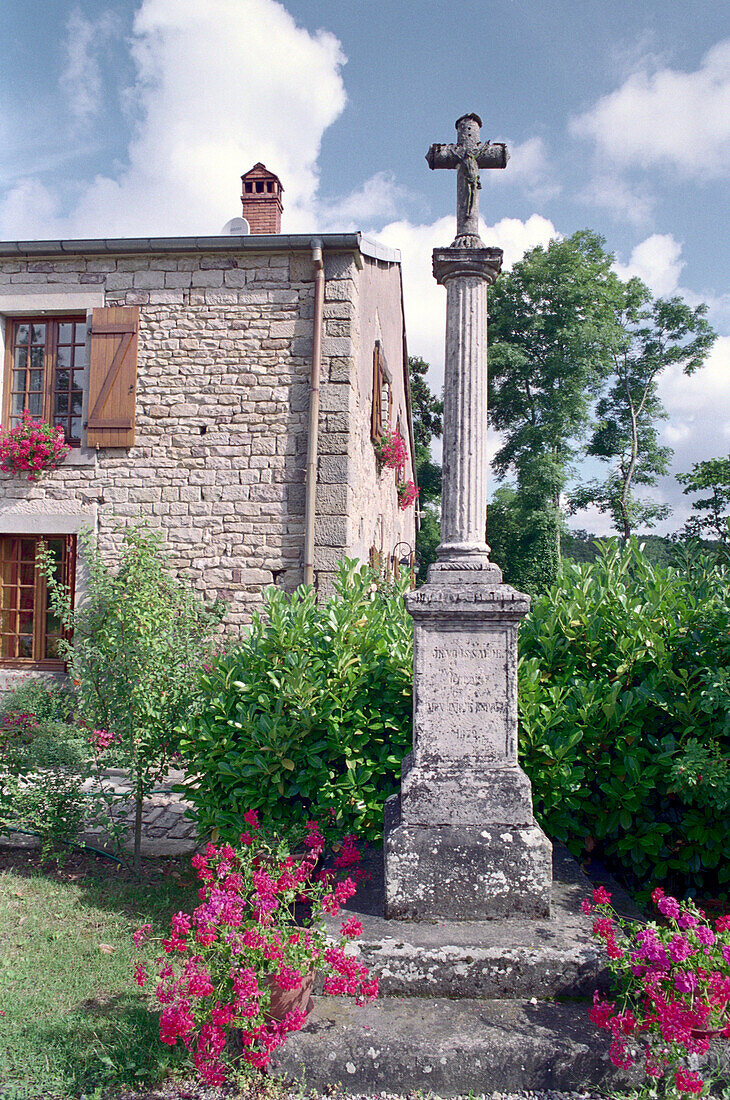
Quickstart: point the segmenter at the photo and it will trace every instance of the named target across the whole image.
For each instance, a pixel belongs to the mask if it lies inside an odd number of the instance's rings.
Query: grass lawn
[[[178,1050],[159,1043],[156,1018],[131,976],[136,953],[131,934],[141,924],[150,920],[156,932],[166,931],[170,915],[190,905],[195,893],[188,861],[148,860],[140,882],[109,861],[80,853],[61,869],[43,869],[34,853],[0,848],[0,1096],[3,1100],[62,1099],[99,1096],[112,1085],[141,1086],[158,1080],[178,1063]]]

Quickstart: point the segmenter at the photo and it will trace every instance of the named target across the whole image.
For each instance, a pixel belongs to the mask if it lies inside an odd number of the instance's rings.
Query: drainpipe
[[[314,581],[314,542],[316,499],[316,486],[318,451],[319,406],[321,363],[321,343],[323,323],[324,279],[322,248],[322,241],[316,238],[311,241],[312,253],[312,261],[315,269],[314,280],[314,305],[308,429],[308,445],[305,488],[304,578],[305,585],[312,585]]]

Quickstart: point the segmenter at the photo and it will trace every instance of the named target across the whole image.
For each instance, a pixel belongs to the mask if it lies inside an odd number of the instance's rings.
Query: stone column
[[[530,599],[502,582],[501,570],[491,562],[485,538],[487,481],[487,286],[495,280],[501,264],[501,249],[451,247],[433,251],[434,275],[447,291],[442,539],[426,585],[405,597],[414,622],[414,705],[413,750],[403,762],[401,793],[387,801],[385,824],[385,916],[398,919],[467,921],[516,916],[541,917],[549,915],[552,875],[550,842],[534,821],[530,783],[517,760],[517,631]]]

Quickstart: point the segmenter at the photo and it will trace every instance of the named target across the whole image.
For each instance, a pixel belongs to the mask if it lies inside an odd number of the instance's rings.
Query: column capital
[[[447,247],[433,249],[433,276],[441,286],[454,277],[467,276],[481,278],[490,285],[494,283],[501,269],[503,254],[502,249],[485,247],[477,248],[462,248]]]

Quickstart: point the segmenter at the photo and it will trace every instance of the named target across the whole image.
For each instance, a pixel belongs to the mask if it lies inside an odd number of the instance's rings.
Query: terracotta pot
[[[313,1005],[311,994],[315,979],[315,970],[310,970],[304,977],[300,986],[296,989],[282,990],[272,977],[267,977],[264,982],[270,992],[270,1004],[265,1016],[270,1019],[281,1021],[288,1012],[295,1010],[303,1011],[307,1016],[312,1011]]]

